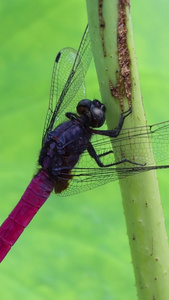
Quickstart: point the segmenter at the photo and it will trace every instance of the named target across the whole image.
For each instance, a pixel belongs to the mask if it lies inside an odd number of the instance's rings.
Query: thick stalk
[[[115,127],[118,121],[120,112],[132,107],[132,115],[125,120],[125,127],[133,127],[147,124],[146,123],[142,100],[136,58],[135,54],[130,12],[130,5],[129,0],[87,0],[88,17],[92,47],[102,99],[107,108],[107,122],[109,129]],[[155,171],[149,171],[141,174],[129,177],[120,181],[120,185],[131,253],[135,276],[138,298],[142,300],[164,300],[169,299],[169,255],[168,244],[159,192],[157,177]],[[132,145],[131,149],[134,158],[134,149]],[[149,151],[152,152],[150,144]]]

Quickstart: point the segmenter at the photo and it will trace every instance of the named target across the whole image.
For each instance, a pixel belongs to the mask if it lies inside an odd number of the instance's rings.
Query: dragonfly
[[[20,200],[8,217],[3,223],[0,228],[0,263],[3,260],[13,245],[38,211],[54,190],[57,195],[63,196],[70,195],[85,191],[106,183],[145,171],[156,169],[169,168],[169,165],[156,165],[154,161],[151,157],[151,151],[149,147],[150,139],[153,146],[156,162],[168,158],[169,144],[169,121],[149,126],[143,126],[134,128],[122,129],[126,117],[131,114],[131,108],[121,114],[116,128],[111,130],[98,129],[105,123],[106,111],[106,106],[96,99],[92,100],[86,99],[85,82],[85,76],[89,67],[92,58],[92,54],[88,26],[87,26],[77,52],[72,48],[64,48],[57,54],[54,65],[52,76],[48,110],[47,113],[42,138],[42,145],[38,161],[39,167],[36,175],[34,176]],[[130,156],[130,147],[134,147],[135,153]],[[128,154],[127,159],[121,149],[125,149]],[[113,153],[116,152],[116,159]]]

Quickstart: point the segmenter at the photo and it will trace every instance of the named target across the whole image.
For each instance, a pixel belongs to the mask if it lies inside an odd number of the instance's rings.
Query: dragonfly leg
[[[125,158],[121,159],[120,161],[109,164],[103,164],[100,159],[101,156],[105,156],[111,153],[113,153],[113,151],[109,151],[104,153],[100,155],[97,155],[97,154],[92,144],[90,143],[87,149],[91,157],[95,160],[99,167],[108,167],[117,165],[127,162],[132,164],[141,166],[145,166],[147,164],[142,164],[135,162],[132,161]]]
[[[98,157],[100,157],[105,156],[109,154],[114,153],[114,151],[112,150],[110,151],[108,151],[104,153],[98,155]]]
[[[125,158],[121,159],[123,160],[114,163],[105,165],[103,163],[103,167],[108,167],[121,164],[122,163],[128,162],[129,163],[134,164],[132,165],[144,166],[147,164],[145,163],[143,164],[132,161]]]
[[[78,118],[77,114],[69,112],[68,111],[65,115],[68,119],[73,120]]]
[[[106,136],[113,137],[117,137],[119,135],[123,125],[124,121],[127,116],[131,114],[132,110],[130,107],[128,110],[122,113],[121,113],[118,125],[117,127],[111,130],[99,130],[91,129],[92,133]]]

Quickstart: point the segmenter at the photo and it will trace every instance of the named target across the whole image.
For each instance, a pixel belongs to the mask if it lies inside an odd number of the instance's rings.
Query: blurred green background
[[[134,278],[118,182],[78,195],[65,198],[59,198],[53,194],[41,209],[12,249],[0,266],[0,299],[49,300],[77,300],[133,300],[137,299],[134,284]],[[41,143],[41,136],[48,103],[51,76],[54,58],[59,50],[67,46],[77,48],[87,21],[85,1],[71,0],[47,0],[37,1],[9,0],[0,2],[1,23],[0,48],[0,173],[0,224],[4,220],[18,201],[29,183],[36,169],[36,163]],[[169,119],[168,106],[169,82],[169,4],[167,0],[149,1],[131,0],[131,6],[136,52],[138,60],[143,99],[148,123],[154,123]],[[158,173],[167,230],[169,234],[169,209],[168,170]],[[88,97],[92,98],[100,96],[92,67],[88,75],[87,85]]]

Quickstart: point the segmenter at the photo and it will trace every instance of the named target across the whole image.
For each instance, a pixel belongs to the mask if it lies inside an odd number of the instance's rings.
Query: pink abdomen
[[[53,189],[54,184],[47,174],[43,171],[40,171],[31,181],[22,197],[18,203],[8,217],[0,227],[0,262],[2,261],[12,246],[16,241],[19,237],[25,228],[27,226],[39,209],[42,206],[49,196]]]

